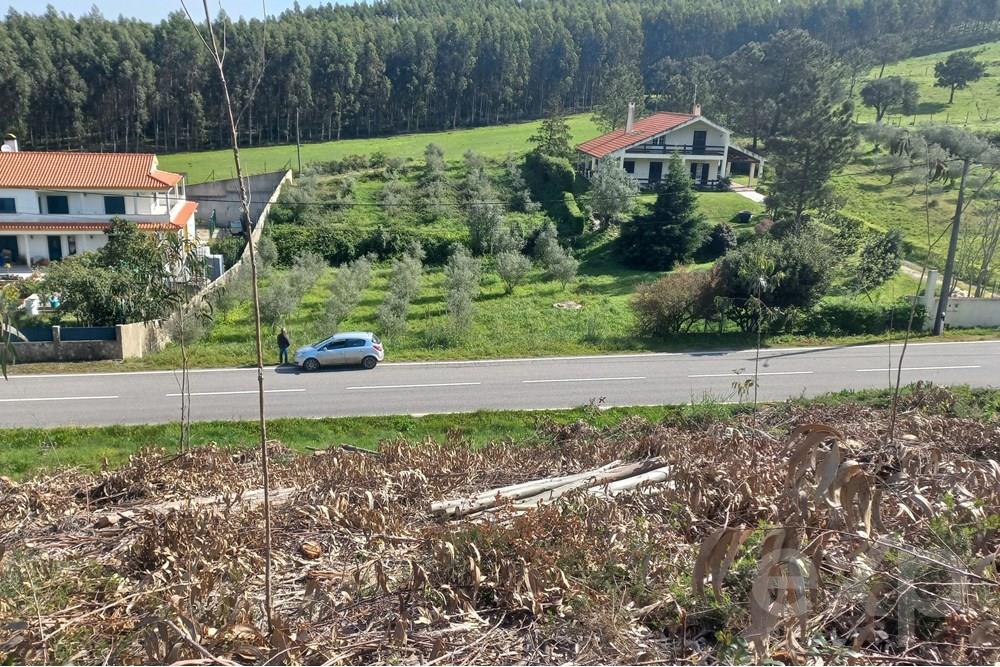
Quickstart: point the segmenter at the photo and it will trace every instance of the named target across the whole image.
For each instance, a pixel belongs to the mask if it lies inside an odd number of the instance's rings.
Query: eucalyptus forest
[[[540,117],[548,108],[587,109],[645,90],[653,104],[670,107],[689,106],[698,88],[698,74],[728,56],[732,80],[703,84],[697,93],[708,110],[748,136],[757,134],[751,114],[771,111],[753,97],[761,85],[754,72],[739,73],[739,65],[753,62],[754,46],[779,31],[802,28],[827,45],[856,75],[919,46],[928,50],[960,44],[964,35],[996,30],[998,3],[973,0],[630,0],[608,3],[591,0],[447,2],[440,0],[396,0],[362,5],[295,8],[276,17],[231,19],[220,13],[215,22],[225,40],[227,72],[241,113],[241,144],[254,145],[294,141],[297,129],[303,140],[322,140],[502,123]],[[0,109],[0,129],[16,133],[30,149],[150,150],[166,152],[226,146],[229,142],[221,101],[200,41],[184,12],[175,12],[156,26],[132,19],[103,17],[97,10],[78,18],[49,9],[39,15],[10,12],[0,24],[0,84],[5,100]],[[730,91],[725,100],[713,100],[720,90]]]

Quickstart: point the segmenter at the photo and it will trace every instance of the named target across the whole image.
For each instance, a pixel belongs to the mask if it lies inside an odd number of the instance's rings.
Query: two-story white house
[[[763,166],[764,160],[761,156],[731,144],[731,131],[702,116],[700,105],[695,104],[691,113],[658,112],[637,121],[634,120],[634,105],[630,104],[625,127],[577,145],[577,149],[585,161],[585,172],[592,173],[604,160],[612,160],[637,180],[641,187],[656,187],[672,157],[678,155],[697,187],[715,187],[721,179],[730,175],[734,162],[749,162],[750,184]]]
[[[7,134],[0,155],[0,272],[30,271],[31,267],[100,248],[107,242],[106,232],[112,218],[121,217],[137,224],[140,229],[151,232],[183,234],[185,238],[194,238],[196,203],[186,200],[183,175],[159,170],[156,155],[132,153],[40,152],[18,150],[17,139]]]

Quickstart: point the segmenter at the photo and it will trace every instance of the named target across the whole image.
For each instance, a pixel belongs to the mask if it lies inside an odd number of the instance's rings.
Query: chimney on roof
[[[628,107],[627,118],[625,128],[625,134],[631,134],[634,130],[634,122],[635,102],[629,102]]]
[[[0,151],[5,152],[18,152],[18,144],[16,136],[10,133],[9,133],[4,136],[4,141],[2,147]]]
[[[697,116],[701,116],[701,113],[702,109],[700,103],[696,102],[694,102],[692,108],[692,115]]]

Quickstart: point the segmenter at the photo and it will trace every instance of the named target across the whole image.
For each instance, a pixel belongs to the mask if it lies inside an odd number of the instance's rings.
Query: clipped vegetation
[[[335,448],[304,457],[272,442],[275,625],[290,632],[263,634],[259,453],[208,446],[178,458],[146,450],[120,468],[92,474],[71,468],[18,482],[0,479],[0,592],[0,659],[16,663],[63,662],[163,663],[204,658],[262,662],[280,655],[298,663],[392,663],[407,660],[465,663],[819,662],[936,662],[989,664],[999,658],[993,613],[1000,595],[994,562],[1000,512],[1000,439],[987,414],[996,408],[996,394],[967,395],[925,385],[903,392],[894,440],[886,444],[886,396],[834,397],[811,403],[778,405],[716,421],[711,410],[682,411],[658,424],[635,418],[603,428],[580,422],[539,424],[529,447],[505,440],[472,449],[455,430],[435,441],[387,440],[373,453]],[[602,488],[564,488],[538,507],[502,500],[483,517],[441,518],[431,508],[473,502],[491,490],[610,466],[633,465],[647,481]]]

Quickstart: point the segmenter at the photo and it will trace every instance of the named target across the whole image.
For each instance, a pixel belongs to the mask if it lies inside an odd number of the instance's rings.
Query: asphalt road
[[[576,407],[601,398],[607,407],[696,402],[704,400],[735,401],[740,398],[733,386],[754,373],[754,352],[745,351],[602,356],[428,363],[386,363],[373,370],[337,369],[305,374],[293,368],[265,369],[266,410],[268,417],[303,417],[441,413],[496,409],[535,409]],[[0,383],[0,427],[157,423],[179,420],[179,374],[172,371],[150,372],[14,376]],[[865,346],[779,349],[761,352],[758,389],[761,401],[810,396],[837,390],[889,387],[902,348],[901,344]],[[903,384],[923,379],[940,384],[1000,385],[1000,341],[910,344],[903,367]],[[194,420],[240,420],[256,418],[256,369],[205,369],[191,372],[193,416]]]

